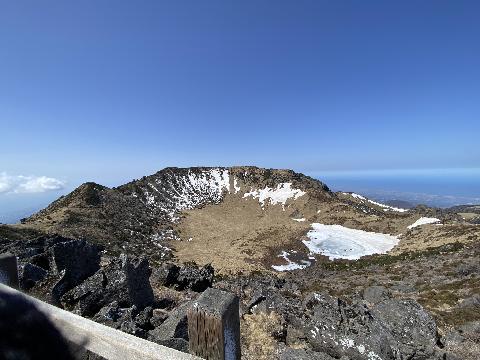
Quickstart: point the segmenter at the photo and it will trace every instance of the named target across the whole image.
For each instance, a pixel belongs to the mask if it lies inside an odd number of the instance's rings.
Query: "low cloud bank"
[[[43,176],[10,175],[3,171],[0,175],[0,193],[41,193],[51,191],[60,190],[65,187],[65,182],[54,178]]]

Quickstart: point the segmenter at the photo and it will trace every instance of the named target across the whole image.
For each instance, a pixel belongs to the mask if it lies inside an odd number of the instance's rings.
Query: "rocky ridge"
[[[306,264],[311,263],[312,254],[301,244],[314,222],[329,225],[337,224],[350,228],[399,236],[408,232],[407,227],[421,216],[438,216],[451,222],[462,221],[457,215],[428,208],[417,207],[408,211],[379,203],[351,193],[333,193],[322,182],[289,170],[264,169],[253,167],[232,167],[228,168],[166,168],[154,174],[112,189],[93,183],[85,183],[69,194],[59,199],[43,210],[22,221],[23,228],[80,239],[85,239],[104,247],[109,254],[117,255],[123,252],[135,255],[145,255],[152,261],[160,261],[173,258],[183,262],[194,261],[203,265],[211,263],[221,272],[255,271],[281,265],[291,260],[282,254],[296,254],[297,262]],[[434,242],[440,235],[434,232],[430,237]],[[225,261],[226,258],[237,259],[233,262]],[[322,260],[315,255],[314,261]],[[207,248],[215,251],[205,252]]]
[[[123,255],[116,257],[105,256],[100,248],[81,240],[74,240],[57,236],[32,239],[26,243],[12,242],[7,249],[19,257],[21,266],[21,286],[25,291],[85,317],[143,338],[184,351],[188,351],[187,310],[202,291],[211,286],[234,292],[241,297],[242,346],[245,359],[451,359],[474,359],[480,328],[479,319],[472,318],[455,328],[438,328],[437,322],[442,320],[425,309],[415,298],[415,292],[406,288],[408,281],[402,283],[405,288],[379,285],[368,285],[339,296],[333,294],[334,284],[341,279],[339,271],[314,269],[317,273],[321,271],[323,276],[331,285],[320,289],[312,290],[310,281],[298,281],[298,275],[280,278],[271,274],[254,274],[247,276],[215,277],[212,266],[199,267],[194,264],[176,265],[167,261],[157,266],[151,266],[146,258]],[[479,280],[480,274],[478,267],[473,268],[465,263],[462,268],[474,282]],[[449,250],[443,250],[428,261],[439,262]],[[378,273],[373,263],[364,265],[367,272]],[[475,308],[475,303],[462,305]],[[77,252],[82,256],[70,256]],[[0,251],[8,250],[3,246]]]

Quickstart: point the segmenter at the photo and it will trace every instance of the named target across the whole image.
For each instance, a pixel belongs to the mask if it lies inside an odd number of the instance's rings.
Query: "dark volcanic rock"
[[[294,293],[296,290],[291,283],[284,280],[269,276],[254,276],[248,279],[247,283],[242,284],[243,292],[249,295],[243,296],[243,301],[241,305],[242,313],[259,313],[263,312],[267,313],[274,312],[280,315],[289,322],[294,321],[302,316],[300,297]],[[231,288],[226,290],[234,291],[236,290]]]
[[[334,358],[324,353],[315,352],[311,350],[305,349],[296,349],[287,347],[281,352],[279,356],[279,360],[334,360]]]
[[[202,292],[212,285],[214,274],[214,268],[209,264],[204,266],[200,268],[195,264],[188,264],[181,267],[176,281],[176,288],[179,290],[187,289],[187,288],[197,292]]]
[[[190,289],[196,292],[202,292],[212,285],[214,274],[214,268],[209,264],[199,268],[195,263],[190,263],[179,266],[173,264],[167,263],[155,269],[152,276],[152,282],[153,282],[159,285],[173,287],[177,290],[181,290]]]
[[[59,236],[41,236],[27,241],[14,241],[9,243],[8,247],[18,257],[20,266],[23,270],[20,279],[23,290],[33,290],[39,297],[58,305],[63,294],[81,283],[100,269],[100,262],[102,247],[88,243],[84,240],[75,240]]]
[[[175,284],[177,280],[180,269],[180,267],[174,264],[170,263],[164,263],[160,266],[155,268],[152,273],[151,280],[155,285],[166,286],[171,286]]]
[[[150,305],[138,313],[135,317],[135,323],[139,328],[149,331],[147,330],[151,330],[154,328],[151,323],[150,320],[152,319],[153,315],[153,309]]]
[[[57,282],[52,290],[52,298],[57,302],[64,293],[78,285],[84,280],[95,273],[100,268],[101,248],[95,245],[88,243],[83,240],[71,240],[73,241],[64,242],[56,244],[51,248],[53,271],[55,273],[61,274],[61,279]]]
[[[162,341],[157,342],[161,345],[181,351],[187,353],[189,352],[189,342],[186,340],[182,338],[171,338],[173,339],[169,339]]]
[[[122,314],[118,302],[115,301],[103,307],[98,312],[92,319],[97,322],[111,327],[118,328],[117,323]]]
[[[37,282],[42,280],[47,277],[48,273],[45,269],[36,265],[28,263],[24,266],[22,275],[20,280],[22,289],[27,290],[33,287]]]
[[[129,258],[125,255],[120,255],[121,267],[121,271],[125,277],[125,284],[129,299],[133,304],[142,309],[147,306],[152,304],[154,300],[153,291],[150,284],[149,279],[151,272],[147,258]],[[122,281],[123,279],[121,275],[118,279]],[[109,279],[108,274],[106,279]],[[115,279],[115,272],[113,275]]]
[[[139,313],[137,308],[135,305],[131,307],[126,309],[121,309],[121,317],[117,320],[120,325],[119,329],[124,332],[143,338],[146,338],[147,334],[147,330],[139,326],[136,320]],[[143,322],[144,319],[140,318],[140,322]]]
[[[389,359],[398,359],[398,352],[394,339],[382,323],[374,319],[368,309],[361,305],[349,305],[338,299],[325,295],[315,294],[306,304],[313,309],[313,314],[307,334],[308,339],[314,350],[324,352],[336,358],[347,356],[352,359],[364,359],[370,353],[372,358]]]
[[[93,318],[93,320],[103,324],[140,337],[145,338],[147,334],[147,331],[153,329],[153,327],[150,322],[152,315],[152,307],[147,307],[140,312],[135,305],[129,308],[120,308],[117,301],[115,301],[110,304],[103,307]]]
[[[62,302],[64,306],[77,312],[83,316],[92,316],[99,311],[102,307],[115,301],[117,301],[120,307],[126,308],[134,305],[139,309],[143,309],[147,306],[152,305],[154,301],[153,291],[149,283],[150,269],[148,265],[148,260],[141,258],[130,258],[125,255],[121,255],[118,259],[114,259],[111,263],[78,286],[65,294],[62,298]]]
[[[372,310],[373,316],[384,324],[396,340],[401,353],[409,359],[428,359],[433,355],[437,341],[437,328],[434,320],[431,315],[426,312],[419,303],[413,300],[398,300],[390,299],[377,304]]]
[[[385,287],[381,286],[372,286],[363,290],[362,298],[369,304],[373,305],[385,300],[391,298],[391,294]]]
[[[380,302],[370,310],[364,305],[357,303],[347,304],[341,300],[325,295],[315,294],[306,301],[306,309],[311,309],[312,313],[309,323],[308,339],[314,350],[325,352],[334,357],[347,356],[352,359],[376,358],[387,359],[428,359],[433,357],[436,353],[437,334],[435,321],[415,300],[402,300],[388,299]]]
[[[116,297],[115,292],[119,290],[114,287],[107,288],[108,281],[104,272],[101,270],[86,280],[81,284],[68,292],[62,296],[61,301],[62,305],[67,309],[75,312],[83,316],[89,317],[95,315],[104,306],[114,301]]]
[[[168,311],[167,311],[163,309],[154,309],[152,313],[152,316],[150,320],[151,325],[155,328],[156,327],[160,326],[168,317],[169,316]]]
[[[169,314],[168,318],[159,326],[149,332],[148,337],[149,340],[165,346],[173,347],[181,351],[185,351],[188,347],[188,333],[187,310],[192,305],[190,301],[179,306]],[[185,343],[187,348],[185,348]]]

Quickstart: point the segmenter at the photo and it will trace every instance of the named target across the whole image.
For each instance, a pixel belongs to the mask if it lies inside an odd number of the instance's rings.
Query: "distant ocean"
[[[434,170],[409,170],[387,171],[339,172],[327,172],[323,174],[316,173],[311,175],[327,184],[334,191],[349,191],[361,194],[378,201],[398,200],[409,201],[412,205],[423,204],[435,207],[447,207],[464,204],[480,204],[480,169],[438,169]]]
[[[401,200],[409,202],[413,205],[424,204],[435,207],[447,207],[464,204],[480,204],[480,168],[478,169],[451,169],[429,170],[370,171],[305,173],[324,182],[334,191],[342,191],[355,192],[381,202],[392,200]],[[22,218],[30,215],[46,206],[61,195],[74,189],[65,189],[59,192],[40,194],[0,194],[0,223],[16,223]]]

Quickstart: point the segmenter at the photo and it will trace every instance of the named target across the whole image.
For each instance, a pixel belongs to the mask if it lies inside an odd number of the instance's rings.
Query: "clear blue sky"
[[[0,171],[10,176],[48,176],[73,185],[90,179],[110,186],[154,172],[166,166],[221,165],[251,164],[260,166],[289,168],[319,175],[322,171],[399,169],[466,168],[480,166],[480,1],[278,1],[207,1],[101,1],[28,1],[0,1]]]

